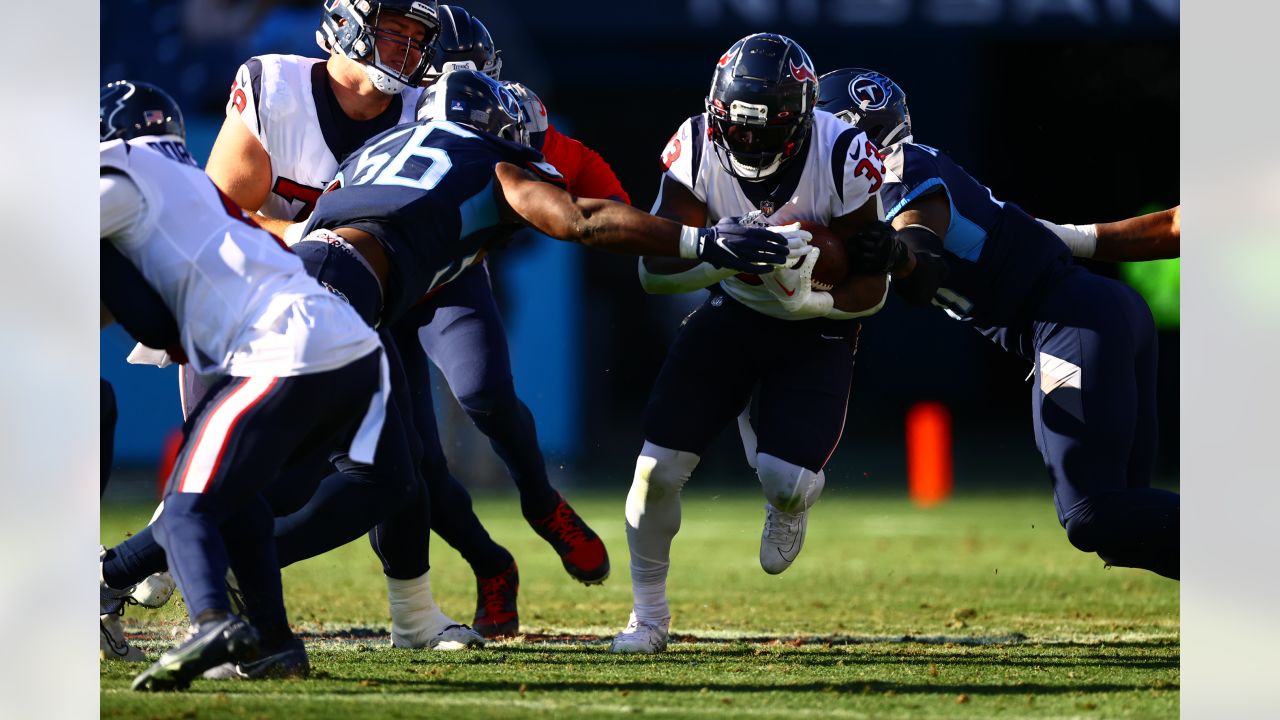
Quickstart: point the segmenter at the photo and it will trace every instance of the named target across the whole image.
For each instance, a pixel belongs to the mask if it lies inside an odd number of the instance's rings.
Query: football
[[[848,260],[845,242],[827,227],[815,222],[801,221],[801,228],[813,234],[810,245],[821,250],[812,278],[812,289],[820,291],[829,291],[844,281],[848,273]]]

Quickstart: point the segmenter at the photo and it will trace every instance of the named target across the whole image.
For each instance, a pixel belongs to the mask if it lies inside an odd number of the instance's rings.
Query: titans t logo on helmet
[[[876,73],[860,74],[850,81],[849,90],[850,96],[859,103],[862,110],[874,110],[884,108],[891,94],[884,83],[884,77]]]

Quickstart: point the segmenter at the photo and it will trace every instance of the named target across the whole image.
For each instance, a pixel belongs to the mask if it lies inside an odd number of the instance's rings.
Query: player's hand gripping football
[[[752,274],[769,273],[773,266],[788,263],[794,250],[788,245],[793,239],[768,228],[744,226],[734,218],[726,218],[719,221],[714,227],[698,229],[693,249],[694,256],[718,268],[724,268]],[[795,233],[804,233],[796,228]]]
[[[796,224],[773,227],[769,229],[787,238],[797,255],[804,255],[798,264],[777,266],[767,277],[762,278],[764,285],[786,310],[792,314],[815,317],[826,314],[832,307],[832,298],[829,293],[812,291],[812,276],[821,252],[819,248],[806,245],[811,235]]]
[[[900,266],[907,258],[907,248],[898,237],[892,226],[884,222],[876,222],[858,231],[847,244],[849,268],[852,273],[876,275],[887,273]]]

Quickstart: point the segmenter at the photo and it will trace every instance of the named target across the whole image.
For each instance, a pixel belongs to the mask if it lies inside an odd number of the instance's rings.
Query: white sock
[[[428,572],[418,577],[407,580],[403,580],[387,577],[388,596],[392,621],[392,640],[396,645],[409,644],[416,645],[439,633],[445,626],[455,623],[439,609],[433,597],[429,585]],[[406,643],[397,642],[398,637],[404,639]]]
[[[638,620],[667,621],[671,616],[666,594],[666,581],[670,565],[670,547],[681,525],[680,491],[698,461],[698,455],[659,447],[646,442],[638,459],[634,478],[626,502],[626,526],[634,602],[633,609]]]

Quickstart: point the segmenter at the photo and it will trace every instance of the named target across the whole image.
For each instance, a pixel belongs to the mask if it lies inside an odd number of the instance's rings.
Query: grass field
[[[640,714],[667,717],[976,718],[1177,717],[1179,705],[1179,585],[1142,571],[1112,568],[1070,547],[1045,494],[964,496],[938,508],[919,511],[902,498],[841,494],[830,490],[812,514],[807,544],[797,563],[782,576],[766,576],[756,561],[763,506],[757,495],[687,494],[671,572],[672,651],[656,657],[612,656],[607,641],[625,623],[630,603],[621,495],[570,498],[610,547],[614,575],[603,587],[586,588],[568,579],[550,549],[522,523],[514,500],[480,500],[476,508],[496,539],[511,549],[520,563],[522,638],[464,654],[390,649],[384,586],[377,561],[363,540],[285,571],[285,589],[292,620],[306,638],[314,669],[311,680],[244,683],[197,681],[185,695],[144,695],[127,689],[137,666],[103,662],[101,707],[103,717],[152,718],[554,717],[569,718]],[[436,538],[431,586],[445,611],[465,622],[474,609],[474,581],[458,555]],[[177,602],[157,612],[130,608],[125,629],[154,658],[184,616]],[[103,511],[102,541],[112,545],[149,518],[150,507],[116,507]]]

